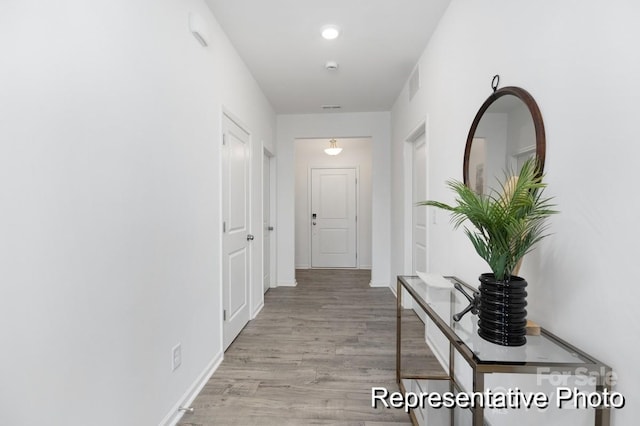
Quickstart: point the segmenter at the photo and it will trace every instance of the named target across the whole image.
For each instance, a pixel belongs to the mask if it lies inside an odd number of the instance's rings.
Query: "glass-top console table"
[[[490,374],[537,375],[538,385],[545,375],[576,376],[589,379],[589,385],[593,385],[592,393],[606,395],[610,393],[611,368],[542,328],[539,335],[527,336],[527,344],[519,347],[504,347],[484,340],[477,335],[477,317],[469,313],[457,322],[453,320],[453,314],[461,312],[469,302],[453,285],[457,282],[470,294],[476,289],[454,277],[444,277],[452,286],[430,285],[417,276],[397,276],[397,331],[396,354],[396,377],[402,393],[408,393],[407,383],[426,381],[440,381],[430,389],[439,389],[453,395],[464,393],[471,395],[485,392],[485,377]],[[440,352],[440,359],[447,371],[444,375],[420,374],[413,371],[409,372],[402,369],[402,335],[403,289],[427,317],[427,328],[437,334],[441,348],[448,346],[448,350]],[[484,412],[485,408],[476,406],[467,410],[467,416],[449,414],[446,424],[479,426],[489,424]],[[585,407],[582,411],[588,410],[586,422],[600,426],[610,426],[610,409],[602,404],[595,408]],[[547,393],[550,385],[562,384],[562,390],[555,386],[556,395],[549,395],[549,406],[557,406],[560,396],[569,398],[568,389],[572,389],[566,380],[551,379],[546,376]],[[463,367],[469,372],[470,380],[463,380],[460,372]],[[416,415],[412,413],[412,421],[417,424]],[[468,367],[459,366],[461,359]],[[538,386],[538,391],[545,388]],[[598,399],[596,394],[592,401]],[[567,401],[575,404],[575,400]]]

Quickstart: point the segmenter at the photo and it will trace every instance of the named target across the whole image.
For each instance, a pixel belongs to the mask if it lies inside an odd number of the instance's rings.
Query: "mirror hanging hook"
[[[495,75],[494,75],[491,82],[491,86],[493,90],[494,94],[497,90],[499,85],[500,80],[500,76],[497,74]]]

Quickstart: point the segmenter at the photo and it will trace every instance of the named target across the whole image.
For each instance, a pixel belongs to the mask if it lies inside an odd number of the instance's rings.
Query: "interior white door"
[[[270,236],[273,229],[270,220],[270,198],[271,194],[270,185],[270,158],[265,151],[263,161],[263,291],[265,292],[269,289],[271,276],[270,269],[270,252],[271,240]]]
[[[313,168],[311,172],[311,215],[310,219],[311,227],[311,266],[322,268],[353,268],[357,266],[357,213],[356,168],[333,169]]]
[[[225,351],[249,320],[250,314],[249,292],[250,284],[250,246],[252,237],[250,233],[250,189],[249,185],[250,157],[250,138],[248,133],[225,115],[223,121],[222,176],[223,243],[223,260],[222,264],[223,274],[223,338]]]
[[[427,250],[426,242],[427,238],[427,208],[423,206],[416,206],[417,202],[426,200],[426,166],[427,162],[426,151],[425,134],[423,133],[413,144],[413,162],[412,166],[413,174],[412,184],[413,188],[413,211],[412,230],[413,248],[412,252],[413,266],[413,274],[417,271],[426,272]]]

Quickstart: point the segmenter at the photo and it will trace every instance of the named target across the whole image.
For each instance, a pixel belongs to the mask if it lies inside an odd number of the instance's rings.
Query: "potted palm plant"
[[[516,274],[521,259],[541,240],[547,236],[545,223],[547,218],[556,212],[550,198],[542,197],[546,185],[534,159],[525,162],[517,176],[506,173],[505,183],[501,184],[499,189],[490,189],[487,194],[478,194],[462,182],[456,181],[447,182],[448,187],[456,193],[456,205],[450,205],[435,201],[422,201],[418,205],[433,206],[450,211],[452,215],[451,220],[456,229],[468,220],[474,228],[465,227],[465,232],[477,252],[488,264],[492,272],[479,275],[478,334],[486,340],[505,346],[519,346],[526,343],[526,290],[527,282]]]

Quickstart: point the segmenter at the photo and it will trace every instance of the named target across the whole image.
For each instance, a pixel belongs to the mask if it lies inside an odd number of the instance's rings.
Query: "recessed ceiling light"
[[[338,27],[334,25],[327,25],[323,27],[322,28],[321,33],[323,38],[330,40],[336,39],[339,35],[340,31]]]

